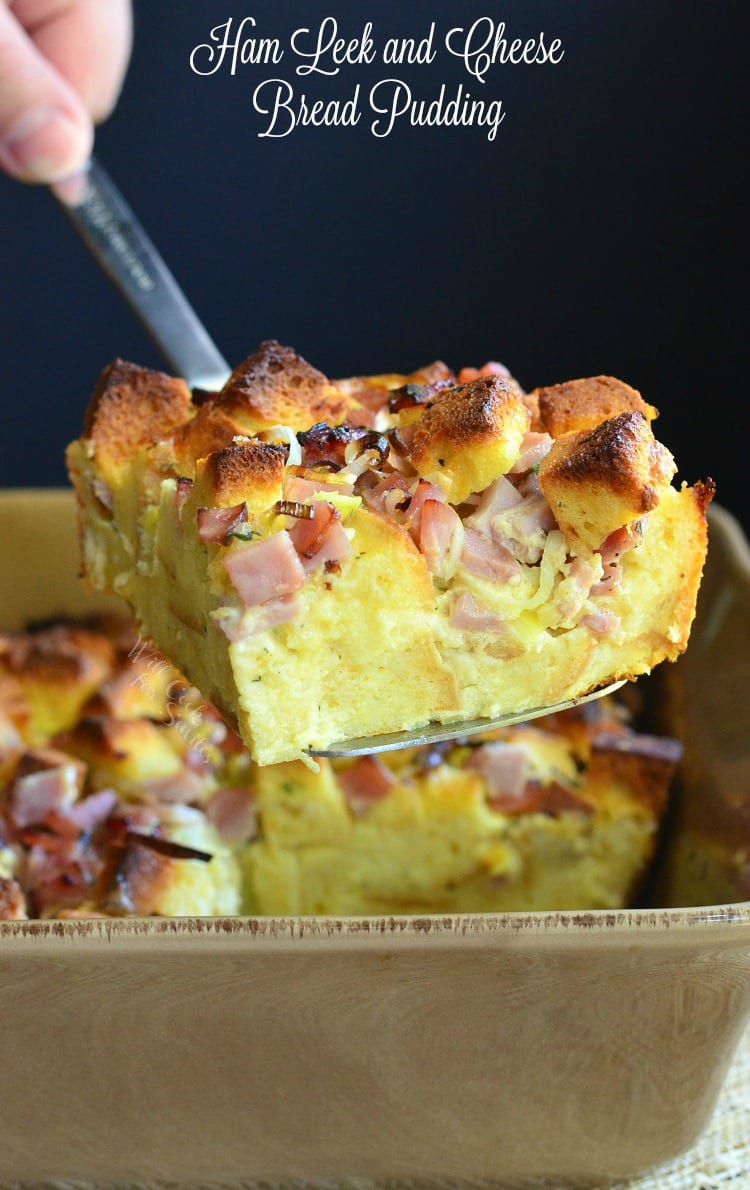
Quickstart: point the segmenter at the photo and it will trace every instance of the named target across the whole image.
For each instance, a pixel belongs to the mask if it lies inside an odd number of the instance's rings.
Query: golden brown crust
[[[539,428],[556,438],[569,433],[592,429],[604,421],[626,412],[640,412],[649,422],[658,416],[658,410],[644,402],[637,390],[616,378],[608,376],[597,376],[536,389],[531,396],[537,399]]]
[[[716,492],[716,486],[715,481],[709,477],[704,481],[696,481],[692,488],[700,514],[705,518],[707,509],[714,497]]]
[[[479,378],[437,393],[426,405],[415,427],[410,453],[410,461],[420,475],[453,477],[449,497],[453,503],[460,503],[470,492],[482,490],[495,478],[507,470],[517,455],[521,440],[530,423],[530,416],[521,396],[505,378],[493,375]]]
[[[673,473],[668,462],[666,449],[655,441],[644,417],[636,412],[626,412],[600,423],[591,433],[584,431],[554,444],[540,469],[540,485],[543,491],[542,476],[548,482],[554,474],[569,481],[588,483],[603,481],[627,499],[634,515],[651,511],[658,502],[657,491],[668,483]]]
[[[286,453],[282,447],[255,440],[234,443],[209,455],[205,460],[199,460],[197,471],[197,497],[219,507],[229,507],[244,501],[260,512],[280,497],[286,459]]]
[[[489,375],[441,392],[427,405],[416,427],[411,454],[415,463],[424,462],[440,444],[455,448],[466,449],[495,437],[509,411],[516,412],[518,400],[503,378]]]
[[[129,754],[133,736],[138,734],[140,728],[146,721],[137,720],[133,721],[119,720],[105,716],[85,715],[69,730],[58,735],[55,739],[56,746],[89,763],[94,759],[111,762],[125,760]]]
[[[198,410],[194,418],[180,426],[174,435],[174,449],[177,462],[182,473],[191,477],[194,473],[196,461],[230,445],[235,437],[242,435],[246,432],[238,421],[216,405],[216,398],[209,398]]]
[[[258,432],[279,424],[287,425],[297,430],[306,429],[320,421],[336,424],[345,418],[353,402],[335,389],[326,377],[290,348],[282,346],[273,339],[265,342],[235,370],[217,399],[217,404],[224,413],[238,421],[247,432]]]
[[[538,475],[540,488],[564,533],[589,549],[598,549],[608,534],[655,508],[663,491],[668,487],[675,470],[674,462],[668,450],[656,441],[644,416],[637,411],[628,411],[603,422],[592,431],[583,431],[558,438],[541,464]]]
[[[129,845],[124,853],[110,885],[102,899],[101,906],[110,914],[136,914],[142,916],[149,916],[159,912],[160,901],[172,881],[175,867],[174,861],[138,841],[137,835],[131,834]]]
[[[93,441],[97,463],[109,473],[131,458],[138,446],[168,438],[189,417],[191,409],[190,391],[185,381],[117,359],[102,372],[87,410],[83,433]]]
[[[34,632],[22,634],[0,634],[0,664],[10,672],[22,676],[29,681],[49,686],[85,681],[94,685],[100,684],[110,672],[114,659],[114,647],[102,633],[73,625],[58,623]]]

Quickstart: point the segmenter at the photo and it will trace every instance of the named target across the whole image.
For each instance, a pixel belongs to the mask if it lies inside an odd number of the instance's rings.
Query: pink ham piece
[[[176,484],[176,506],[178,513],[182,508],[193,487],[193,480],[186,477],[178,477]]]
[[[228,508],[199,508],[197,513],[198,535],[199,541],[203,544],[214,543],[221,544],[228,535],[240,524],[247,521],[247,508],[245,502]]]
[[[556,527],[556,521],[544,497],[535,495],[527,497],[519,504],[510,510],[504,519],[504,527],[505,539],[514,556],[521,562],[532,565],[540,561],[543,552],[547,534]]]
[[[614,635],[620,627],[620,617],[613,613],[607,612],[598,612],[586,615],[581,619],[580,623],[595,635],[601,638],[609,637]]]
[[[112,789],[105,789],[89,796],[78,802],[66,812],[65,818],[78,832],[89,833],[106,820],[117,804],[117,795]]]
[[[205,807],[206,818],[212,824],[223,841],[236,844],[248,841],[257,835],[257,816],[253,791],[245,787],[226,787],[215,790]]]
[[[386,388],[371,387],[358,390],[351,394],[354,399],[367,410],[375,413],[386,407],[390,396],[390,391]],[[362,410],[350,410],[347,416],[356,424],[364,424],[361,419],[362,415]]]
[[[411,501],[411,487],[407,479],[400,474],[389,476],[371,488],[362,491],[363,500],[368,507],[376,511],[395,517],[396,511],[396,504]]]
[[[270,601],[258,607],[247,609],[244,614],[232,609],[222,609],[222,614],[214,614],[215,621],[229,641],[235,643],[288,622],[295,618],[301,608],[295,594]]]
[[[464,528],[458,515],[447,503],[430,498],[424,501],[421,513],[418,546],[425,559],[428,568],[433,575],[448,577],[445,573],[446,560],[452,555],[457,555],[464,536]]]
[[[303,566],[308,572],[323,565],[327,572],[338,571],[342,563],[350,557],[354,551],[339,518],[332,521],[312,558],[303,558]]]
[[[140,785],[140,792],[145,800],[149,800],[157,803],[184,804],[198,802],[201,798],[205,788],[205,782],[202,776],[186,765],[175,773],[156,778],[152,778],[142,781]]]
[[[24,828],[31,825],[44,823],[49,816],[55,814],[65,814],[77,800],[81,791],[85,774],[85,765],[54,749],[39,749],[22,757],[18,767],[10,798],[11,815],[17,827]]]
[[[622,575],[622,569],[619,561],[625,553],[637,546],[640,539],[639,533],[631,526],[623,526],[608,536],[603,543],[599,551],[602,561],[603,575],[600,581],[592,587],[590,592],[592,596],[599,596],[611,594],[620,587]]]
[[[461,558],[461,563],[465,570],[472,574],[499,583],[507,583],[521,573],[521,566],[506,547],[490,540],[474,530],[466,528]]]
[[[496,741],[482,745],[474,751],[466,767],[477,771],[486,782],[489,798],[501,797],[520,800],[525,789],[527,776],[527,757],[525,751],[518,746],[501,741]]]
[[[320,501],[316,501],[310,505],[314,515],[308,519],[298,519],[289,531],[292,542],[299,555],[312,557],[333,520],[340,515],[331,503]]]
[[[609,535],[602,544],[599,550],[602,559],[602,563],[605,568],[610,563],[618,561],[622,556],[639,543],[640,535],[632,526],[624,526]]]
[[[383,799],[395,783],[395,778],[388,768],[374,756],[362,756],[357,759],[351,767],[337,774],[337,781],[344,794],[348,805],[353,814],[358,817],[367,811],[372,804]]]
[[[523,498],[534,496],[539,497],[541,493],[536,472],[530,470],[522,477],[516,480],[514,485],[520,496]]]
[[[509,379],[511,375],[510,371],[502,364],[496,361],[489,361],[480,368],[472,367],[465,367],[459,372],[458,381],[461,384],[467,383],[479,377],[493,375],[499,375]]]
[[[246,605],[250,607],[266,604],[273,600],[285,599],[301,588],[307,578],[289,533],[284,529],[267,538],[256,542],[234,546],[222,560],[230,581]],[[298,521],[295,525],[307,525],[314,522]]]
[[[298,440],[302,448],[303,465],[308,468],[329,464],[334,470],[338,470],[344,466],[346,449],[348,445],[364,435],[365,431],[360,425],[356,425],[347,421],[336,427],[324,422],[318,423],[309,429],[298,434]]]
[[[322,565],[339,566],[352,552],[352,548],[341,523],[340,513],[329,502],[315,501],[312,506],[315,514],[310,520],[298,520],[290,531],[290,537],[300,557],[302,566],[307,573]]]
[[[489,537],[492,533],[491,523],[493,518],[499,514],[508,510],[521,503],[523,498],[509,480],[503,476],[497,479],[483,492],[479,503],[466,522],[467,527],[472,529]]]
[[[520,475],[537,465],[548,454],[553,442],[552,438],[549,434],[530,431],[524,437],[521,447],[521,454],[508,473],[512,475]]]
[[[286,478],[284,482],[284,498],[293,502],[304,503],[309,502],[318,492],[330,492],[345,495],[352,495],[354,490],[352,483],[334,483],[292,475]]]
[[[410,532],[416,543],[418,544],[421,527],[422,514],[425,503],[429,501],[440,503],[446,503],[446,495],[438,485],[420,479],[417,484],[412,495],[411,500],[404,514],[404,525]]]
[[[579,614],[590,593],[596,572],[590,562],[584,558],[576,557],[570,562],[568,577],[557,589],[554,596],[554,605],[555,611],[560,621],[571,620]]]
[[[622,575],[622,568],[617,562],[610,562],[604,566],[604,573],[600,581],[591,586],[590,595],[594,597],[613,593],[620,586]]]
[[[451,626],[460,630],[480,632],[494,632],[503,631],[506,627],[505,622],[491,612],[480,607],[469,592],[462,592],[456,600],[451,610],[450,621]]]

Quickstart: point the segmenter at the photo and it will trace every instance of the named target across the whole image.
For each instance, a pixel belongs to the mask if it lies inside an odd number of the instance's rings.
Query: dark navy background
[[[739,245],[744,243],[746,195],[740,184],[747,115],[742,1],[522,0],[404,4],[395,0],[249,0],[139,0],[134,58],[120,105],[98,136],[97,152],[136,209],[228,359],[236,363],[265,336],[288,341],[330,375],[412,368],[439,355],[455,367],[493,357],[505,361],[527,387],[607,371],[634,383],[662,412],[657,432],[677,455],[683,479],[714,475],[722,502],[750,522],[745,494],[746,281]],[[3,363],[1,484],[62,484],[64,444],[78,433],[89,391],[101,367],[116,355],[155,365],[159,358],[45,193],[0,179],[0,341]],[[493,144],[481,129],[411,129],[401,123],[388,140],[374,140],[364,119],[357,129],[301,130],[284,139],[258,139],[263,122],[251,109],[251,91],[263,75],[293,77],[290,54],[282,65],[198,78],[188,67],[190,51],[227,17],[255,16],[259,33],[287,40],[291,30],[334,14],[351,37],[370,19],[380,44],[387,36],[423,36],[433,18],[441,31],[487,14],[506,21],[510,36],[560,36],[567,52],[560,66],[495,66],[483,88],[443,51],[431,68],[344,68],[337,79],[293,80],[312,97],[349,96],[354,84],[396,73],[427,99],[462,82],[474,97],[502,98],[507,115]]]

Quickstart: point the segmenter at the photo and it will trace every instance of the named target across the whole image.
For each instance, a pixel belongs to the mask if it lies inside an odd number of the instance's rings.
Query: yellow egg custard
[[[79,500],[84,573],[94,589],[119,593],[129,601],[141,627],[236,728],[259,765],[290,760],[350,738],[552,705],[675,658],[687,645],[706,548],[705,510],[714,485],[672,486],[675,462],[651,431],[655,410],[626,384],[605,376],[524,392],[499,364],[455,374],[439,362],[417,373],[331,381],[289,349],[269,341],[237,368],[221,393],[192,397],[183,381],[118,361],[103,372],[89,407],[83,435],[68,450],[68,466]]]

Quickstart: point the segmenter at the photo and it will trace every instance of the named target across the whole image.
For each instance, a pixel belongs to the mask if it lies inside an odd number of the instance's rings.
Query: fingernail
[[[87,158],[91,147],[92,131],[60,108],[41,108],[27,113],[7,132],[0,145],[0,164],[11,173],[26,181],[50,182],[70,174]]]

